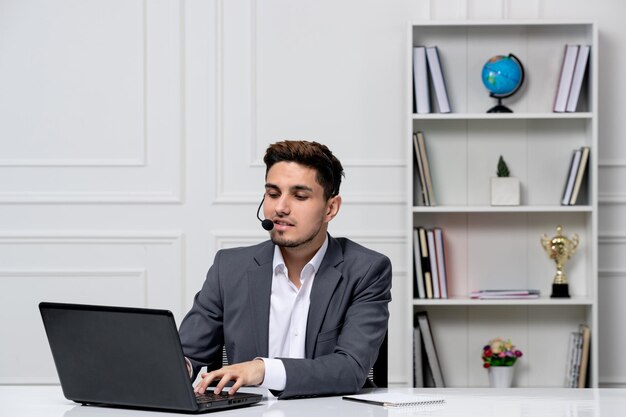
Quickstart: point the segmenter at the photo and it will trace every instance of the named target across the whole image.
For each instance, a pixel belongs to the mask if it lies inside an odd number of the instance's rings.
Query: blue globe
[[[482,71],[482,82],[489,92],[495,97],[506,97],[516,92],[523,81],[523,70],[520,62],[511,55],[507,56],[502,55],[498,55],[489,59],[484,65]]]

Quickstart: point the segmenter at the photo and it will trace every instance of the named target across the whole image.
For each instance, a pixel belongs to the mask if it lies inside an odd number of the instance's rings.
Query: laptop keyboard
[[[219,401],[228,400],[229,396],[227,392],[224,392],[220,394],[216,394],[208,391],[203,394],[196,394],[196,399],[198,403],[207,403],[215,401]]]

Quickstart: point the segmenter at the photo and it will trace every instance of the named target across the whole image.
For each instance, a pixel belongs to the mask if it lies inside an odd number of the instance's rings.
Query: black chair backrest
[[[383,341],[378,353],[378,356],[368,375],[369,381],[379,388],[388,388],[388,334],[386,333]],[[223,366],[229,365],[225,348],[222,348],[222,362]]]
[[[378,356],[370,372],[369,377],[377,388],[388,388],[388,334],[386,333],[382,344],[379,350]]]

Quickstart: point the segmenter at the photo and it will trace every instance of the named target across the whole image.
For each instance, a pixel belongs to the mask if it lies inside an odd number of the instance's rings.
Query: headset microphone
[[[263,204],[265,196],[264,196],[258,208],[257,213],[257,218],[260,222],[261,220],[261,225],[266,231],[270,231],[272,230],[274,226],[272,221],[268,219],[261,219],[259,215],[259,213]]]

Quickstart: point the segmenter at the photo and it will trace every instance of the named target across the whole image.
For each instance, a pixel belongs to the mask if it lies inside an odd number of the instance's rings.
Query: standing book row
[[[414,298],[427,299],[444,299],[448,298],[447,278],[445,254],[444,236],[442,228],[427,229],[420,226],[413,229],[414,278]]]
[[[414,320],[413,339],[413,386],[417,388],[424,387],[432,387],[441,388],[445,387],[443,376],[439,361],[430,323],[427,312],[423,311],[415,314]]]
[[[561,68],[561,72],[555,98],[553,112],[575,112],[578,105],[579,98],[585,76],[590,53],[590,45],[566,45]]]
[[[432,102],[437,104],[439,113],[450,113],[451,111],[448,95],[439,53],[437,46],[426,47],[424,46],[417,46],[413,48],[413,72],[415,113],[422,114],[431,113],[431,85],[437,99]]]
[[[575,205],[577,201],[580,190],[583,184],[583,180],[589,158],[590,148],[586,146],[584,146],[579,149],[574,150],[568,172],[561,202],[562,205]]]
[[[590,341],[590,330],[588,326],[584,324],[580,324],[578,331],[572,332],[570,335],[567,359],[567,369],[566,374],[565,387],[570,388],[585,388],[589,386],[587,379],[589,365]]]
[[[425,206],[436,206],[436,201],[433,189],[433,185],[428,154],[426,147],[426,143],[424,135],[422,131],[419,131],[413,134],[414,154],[416,159],[417,175],[419,182],[420,193],[422,197],[422,204]]]

